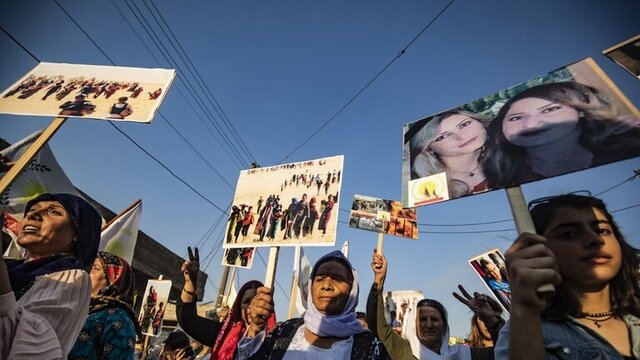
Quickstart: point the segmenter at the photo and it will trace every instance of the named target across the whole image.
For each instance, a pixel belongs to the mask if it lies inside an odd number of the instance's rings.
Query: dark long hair
[[[596,208],[604,214],[611,225],[614,234],[620,246],[622,257],[620,270],[610,282],[610,294],[612,306],[611,310],[615,316],[620,317],[627,313],[640,317],[640,275],[639,271],[640,263],[640,251],[629,244],[625,239],[603,201],[595,197],[572,194],[567,194],[551,198],[531,209],[531,214],[537,233],[542,234],[554,217],[558,209],[568,207],[580,209],[589,208]],[[568,287],[561,283],[558,288],[556,296],[551,305],[543,314],[551,319],[559,319],[568,316],[578,316],[582,315],[582,309],[577,297]]]

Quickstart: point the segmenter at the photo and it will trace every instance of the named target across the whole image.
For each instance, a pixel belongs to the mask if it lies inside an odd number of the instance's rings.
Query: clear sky
[[[263,166],[276,164],[288,155],[287,163],[341,154],[345,156],[340,208],[348,210],[354,194],[401,199],[402,124],[460,105],[586,57],[593,57],[636,106],[640,105],[640,82],[601,54],[602,50],[639,33],[640,2],[633,0],[589,1],[485,1],[457,0],[361,96],[296,152],[290,153],[325,122],[382,69],[449,1],[273,1],[153,1],[249,150],[240,162],[204,124],[209,122],[181,81],[176,79],[160,111],[210,164],[205,163],[158,115],[151,125],[120,123],[119,127],[217,206],[225,208],[232,199],[239,170],[248,167],[250,157]],[[140,228],[176,253],[186,257],[186,246],[200,241],[222,213],[169,174],[105,121],[70,119],[49,143],[72,183],[117,213],[139,197],[145,203]],[[467,263],[468,258],[495,247],[505,250],[517,235],[512,221],[476,226],[444,226],[507,220],[511,217],[504,190],[419,208],[420,237],[417,241],[386,236],[384,251],[390,263],[387,290],[421,289],[427,297],[441,300],[449,310],[452,335],[467,336],[471,313],[450,295],[459,282],[472,290],[486,291]],[[136,9],[129,0],[95,1],[60,0],[62,5],[117,65],[141,67],[170,67],[139,23],[147,21],[179,64],[178,79],[193,78],[149,12],[150,2],[135,1],[143,16],[131,11]],[[105,65],[111,64],[53,1],[5,1],[0,3],[0,25],[42,61]],[[626,180],[640,167],[640,157],[523,186],[526,199],[582,189],[598,193]],[[363,309],[373,277],[369,265],[377,234],[347,228],[348,212],[341,210],[336,247],[305,249],[312,262],[349,239],[351,245],[350,258],[361,276],[359,309]],[[5,34],[0,33],[0,88],[5,89],[37,63]],[[50,118],[0,115],[0,136],[12,143],[49,124]],[[285,319],[292,272],[293,248],[282,248],[276,278],[287,294],[276,288],[275,299],[278,319]],[[640,181],[635,179],[601,195],[613,211],[640,204]],[[629,242],[640,247],[640,206],[615,213]],[[220,250],[204,270],[211,276],[204,299],[214,299],[222,270]],[[239,282],[264,278],[265,266],[258,256],[252,269],[238,271]],[[222,228],[218,226],[200,251],[204,256],[220,245]],[[266,260],[269,251],[262,249],[259,253]],[[130,21],[143,43],[126,23]],[[231,185],[226,184],[212,167]]]

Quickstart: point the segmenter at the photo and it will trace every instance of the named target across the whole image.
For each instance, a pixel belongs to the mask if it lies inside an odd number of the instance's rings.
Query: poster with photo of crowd
[[[389,200],[359,195],[354,195],[354,199],[352,204],[349,221],[349,227],[402,237],[414,239],[418,239],[418,228],[417,217],[415,208],[409,208],[403,209],[401,201]]]
[[[503,309],[509,312],[511,299],[511,291],[506,268],[504,255],[498,249],[493,249],[489,251],[472,258],[468,261],[473,270],[481,279],[485,285],[499,302]]]
[[[604,56],[605,55],[620,66],[637,78],[640,79],[640,34],[623,42],[603,51]]]
[[[403,131],[403,188],[402,199],[404,207],[415,207],[522,184],[565,174],[635,157],[640,155],[640,113],[592,59],[588,58],[460,106],[405,125]]]
[[[224,254],[222,260],[222,265],[225,266],[235,267],[249,269],[252,267],[254,257],[256,248],[252,247],[247,247],[245,248],[229,248],[225,249]]]
[[[404,331],[405,325],[406,324],[405,319],[408,312],[414,305],[424,298],[423,292],[419,290],[399,290],[397,291],[386,291],[383,296],[383,300],[385,316],[392,329],[397,333],[402,336]]]
[[[224,249],[231,248],[285,246],[331,246],[335,243],[343,165],[343,155],[306,161],[265,167],[259,167],[241,171],[238,180],[230,214],[226,226],[223,245]]]
[[[41,62],[24,76],[0,94],[0,113],[20,115],[56,116],[150,123],[164,98],[175,76],[175,69],[152,69],[124,67],[53,63]]]
[[[147,284],[143,298],[143,301],[138,320],[140,324],[142,333],[145,335],[156,337],[160,336],[165,313],[172,284],[171,280],[149,280]]]

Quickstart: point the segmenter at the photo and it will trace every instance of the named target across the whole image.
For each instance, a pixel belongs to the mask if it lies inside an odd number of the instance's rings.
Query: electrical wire
[[[298,145],[280,160],[279,163],[282,163],[303,146],[309,142],[314,137],[324,128],[330,123],[352,103],[375,81],[397,60],[406,52],[409,48],[456,0],[451,0],[432,20],[428,22],[418,34],[404,47],[368,82],[354,95],[336,112],[308,137]]]

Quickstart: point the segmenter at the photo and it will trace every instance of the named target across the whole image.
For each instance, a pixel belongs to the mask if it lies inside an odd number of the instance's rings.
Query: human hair
[[[357,311],[356,314],[356,319],[363,320],[366,322],[367,318],[365,313],[363,312]]]
[[[246,292],[250,290],[256,290],[264,284],[260,281],[254,280],[250,280],[244,284],[239,290],[237,294],[236,298],[230,310],[229,316],[231,316],[231,321],[236,322],[242,320],[241,303],[243,297]]]
[[[503,132],[503,122],[510,109],[517,101],[527,98],[539,98],[574,108],[579,113],[578,126],[579,130],[578,143],[592,153],[604,153],[611,150],[620,150],[639,143],[631,134],[619,135],[615,133],[620,115],[601,92],[594,87],[574,82],[559,82],[539,85],[526,89],[507,101],[502,107],[488,128],[489,139],[486,144],[489,155],[484,164],[484,172],[492,188],[514,186],[518,181],[518,174],[525,169],[527,162],[527,155],[526,148],[512,144],[506,138]],[[612,135],[617,135],[614,143],[608,141]]]
[[[444,332],[446,335],[449,331],[448,318],[447,312],[444,306],[439,302],[435,300],[426,298],[419,301],[416,306],[416,309],[426,306],[431,307],[437,310],[440,314],[443,320],[443,326]],[[417,311],[416,318],[418,315],[418,311]]]
[[[487,130],[492,119],[481,115],[457,108],[437,115],[433,117],[421,120],[413,124],[407,133],[410,162],[410,177],[412,180],[431,175],[447,171],[447,167],[438,154],[430,150],[430,146],[438,132],[438,128],[443,121],[449,117],[455,115],[460,115],[467,116],[481,123]],[[454,179],[448,178],[449,188],[450,195],[457,197],[468,193],[469,188],[464,182]],[[486,155],[484,147],[478,157],[478,163],[482,164]]]
[[[632,314],[640,317],[640,304],[638,298],[640,294],[640,274],[638,270],[640,266],[640,251],[629,244],[625,239],[603,201],[595,197],[573,194],[566,194],[546,199],[531,209],[531,214],[536,231],[542,235],[551,222],[559,209],[568,207],[577,209],[592,208],[598,209],[605,215],[620,246],[622,256],[620,269],[613,279],[609,282],[612,307],[611,310],[615,316],[620,317],[626,314]],[[579,316],[583,312],[577,296],[562,282],[558,287],[556,296],[552,302],[550,307],[545,310],[544,315],[550,318],[562,318],[568,316]]]
[[[480,320],[476,313],[471,317],[471,331],[468,339],[468,343],[470,347],[477,348],[481,348],[486,347],[484,343],[486,341],[492,341],[492,338],[487,338],[483,335],[478,322]]]
[[[169,351],[174,351],[179,349],[184,348],[190,347],[190,341],[188,336],[184,332],[179,330],[175,330],[169,334],[165,341],[165,349]]]

